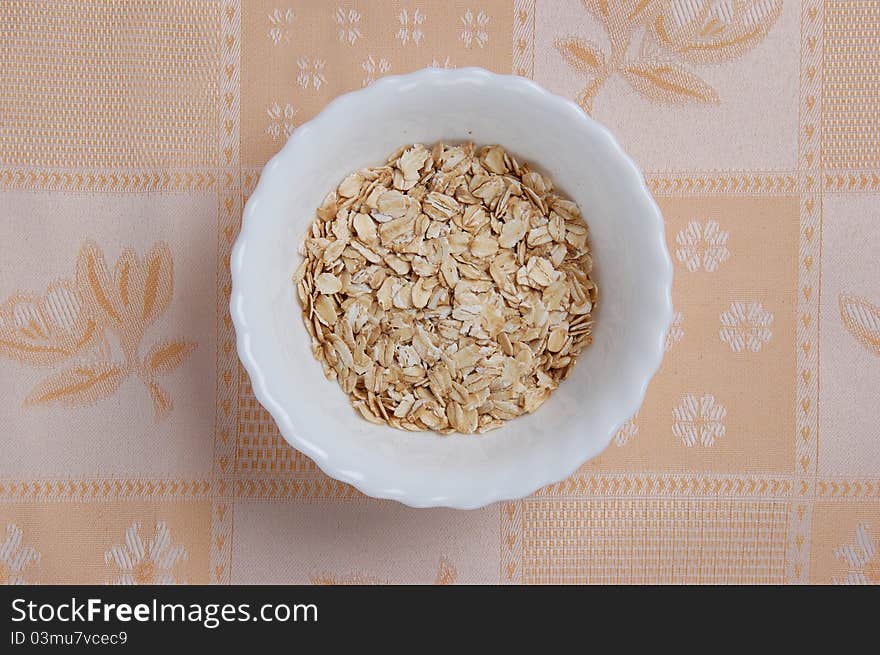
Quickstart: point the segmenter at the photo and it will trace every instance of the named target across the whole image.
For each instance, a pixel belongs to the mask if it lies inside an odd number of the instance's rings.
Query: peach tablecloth
[[[0,570],[0,582],[506,582],[879,582],[880,572],[880,10],[879,0],[558,0],[339,0],[123,0],[119,2],[5,0],[0,7]],[[245,202],[264,164],[290,133],[339,93],[370,84],[376,77],[430,66],[476,66],[524,75],[572,99],[612,129],[642,168],[665,216],[675,271],[675,318],[665,361],[640,412],[617,434],[608,450],[569,479],[527,498],[474,511],[418,510],[369,499],[319,473],[313,463],[288,447],[254,397],[237,359],[228,311],[230,250]]]

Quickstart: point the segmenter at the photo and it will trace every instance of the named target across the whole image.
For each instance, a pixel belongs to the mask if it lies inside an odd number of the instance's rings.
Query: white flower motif
[[[833,578],[833,584],[855,585],[880,584],[880,555],[878,555],[878,544],[871,536],[866,525],[858,524],[855,535],[855,543],[843,545],[835,551],[835,557],[843,562],[847,567],[847,573],[843,579]]]
[[[7,524],[6,537],[0,545],[0,585],[21,585],[29,583],[25,576],[26,570],[31,563],[40,562],[41,554],[32,547],[22,547],[22,530],[16,524]]]
[[[359,26],[361,15],[357,10],[350,8],[347,10],[341,7],[337,7],[334,14],[334,19],[338,27],[338,40],[343,43],[347,42],[350,45],[354,45],[357,40],[362,36]]]
[[[699,398],[691,394],[685,394],[679,406],[673,409],[673,434],[682,440],[685,446],[692,447],[698,442],[704,446],[711,446],[725,435],[725,427],[723,421],[726,415],[726,409],[710,394],[705,394]]]
[[[145,544],[139,533],[140,525],[135,523],[125,530],[125,544],[113,546],[105,555],[105,563],[116,570],[117,575],[112,579],[112,584],[121,585],[146,584],[177,584],[183,582],[175,577],[175,567],[182,561],[187,561],[188,555],[185,548],[180,545],[172,545],[170,531],[165,523],[161,521],[156,524],[154,537]]]
[[[405,45],[411,40],[417,47],[423,39],[424,34],[420,26],[424,23],[426,16],[417,8],[410,14],[405,7],[398,13],[398,19],[400,27],[395,37],[401,41],[401,45]]]
[[[295,129],[294,120],[297,110],[288,102],[283,108],[276,102],[266,110],[270,120],[265,132],[272,137],[273,141],[277,141],[283,137],[288,139]]]
[[[720,315],[722,326],[719,331],[719,336],[722,342],[727,343],[733,352],[740,352],[746,347],[753,352],[758,352],[764,344],[769,342],[772,336],[771,326],[774,319],[773,314],[763,308],[761,302],[751,302],[747,305],[741,302],[733,302],[728,309]]]
[[[665,347],[666,351],[670,350],[672,346],[681,341],[684,335],[684,330],[682,326],[683,320],[683,314],[679,311],[675,311],[674,313],[672,322],[666,336]]]
[[[446,56],[442,61],[436,57],[432,59],[430,67],[435,68],[451,69],[457,67],[451,63],[449,56]]]
[[[282,41],[286,43],[290,43],[290,27],[294,20],[295,16],[293,10],[288,8],[287,10],[276,9],[268,15],[270,25],[268,34],[274,45],[279,45]]]
[[[366,75],[362,82],[362,86],[367,86],[381,76],[389,72],[391,68],[390,64],[384,57],[377,60],[371,55],[367,59],[362,62],[362,69],[365,71]]]
[[[676,256],[679,261],[685,263],[689,271],[694,272],[703,268],[708,272],[714,272],[720,264],[728,259],[730,254],[727,248],[729,233],[720,229],[719,224],[713,220],[708,220],[704,226],[699,222],[695,220],[689,222],[686,228],[678,233],[676,240],[677,245]]]
[[[319,58],[309,59],[307,56],[299,59],[297,63],[299,70],[297,81],[298,85],[303,89],[307,89],[312,85],[316,91],[327,81],[323,73],[325,66],[325,61]]]
[[[630,419],[629,419],[619,428],[614,437],[614,442],[616,446],[620,447],[624,446],[634,437],[638,434],[639,428],[635,421],[638,415],[637,414]]]
[[[463,27],[460,33],[460,37],[466,48],[470,48],[475,44],[482,48],[488,43],[489,36],[487,30],[487,26],[490,21],[489,17],[480,9],[475,15],[472,10],[468,9],[460,18]]]

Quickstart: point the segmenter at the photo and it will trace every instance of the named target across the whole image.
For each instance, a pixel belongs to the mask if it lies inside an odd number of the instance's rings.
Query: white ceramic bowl
[[[269,410],[289,444],[311,457],[324,472],[374,497],[393,499],[414,507],[443,506],[472,509],[500,500],[518,498],[566,477],[605,448],[618,427],[639,409],[649,380],[662,362],[665,335],[671,319],[671,264],[665,245],[663,220],[638,171],[610,133],[572,104],[525,79],[469,68],[454,70],[427,69],[408,75],[383,78],[365,89],[336,98],[314,119],[298,128],[282,149],[266,166],[244,212],[242,229],[232,253],[232,312],[240,358],[249,373],[256,397]],[[336,382],[326,380],[312,354],[291,277],[300,262],[298,247],[324,196],[355,168],[380,164],[401,144],[441,140],[499,144],[548,173],[557,187],[579,204],[590,227],[599,297],[593,344],[582,353],[571,375],[535,414],[519,418],[485,435],[470,436],[404,432],[367,423],[352,408]]]

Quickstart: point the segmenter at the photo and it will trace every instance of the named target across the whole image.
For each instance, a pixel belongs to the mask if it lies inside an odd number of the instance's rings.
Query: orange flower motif
[[[181,340],[156,342],[142,358],[139,351],[145,332],[167,309],[173,294],[173,263],[167,244],[156,244],[142,260],[131,248],[125,248],[110,272],[99,246],[89,241],[81,249],[76,262],[76,283],[64,280],[51,284],[43,297],[15,295],[0,307],[0,354],[33,365],[55,366],[78,355],[81,360],[51,375],[36,385],[24,400],[25,405],[57,404],[75,406],[92,404],[113,394],[128,376],[135,375],[144,383],[153,402],[156,417],[161,418],[173,409],[172,399],[157,381],[157,377],[174,371],[196,347],[194,343]],[[113,355],[107,334],[116,336],[121,357],[119,362]]]
[[[169,248],[164,244],[155,245],[142,262],[131,248],[125,249],[117,261],[112,274],[108,271],[102,252],[93,242],[87,242],[81,249],[76,266],[77,285],[90,310],[102,326],[115,332],[119,335],[123,352],[127,359],[133,357],[146,329],[166,310],[173,292],[173,266]]]
[[[661,3],[659,10],[650,22],[650,32],[659,44],[686,61],[697,64],[708,64],[721,63],[740,56],[764,39],[781,12],[782,1],[753,0],[747,1],[740,0],[723,4],[706,0],[702,2],[676,0]]]
[[[853,294],[845,293],[839,296],[839,309],[842,321],[845,327],[861,345],[874,354],[880,356],[880,307],[874,305],[866,299]]]
[[[99,334],[96,324],[88,313],[83,311],[82,302],[73,284],[66,280],[60,280],[50,285],[43,296],[17,295],[10,298],[0,307],[0,354],[36,366],[51,366],[70,357],[90,345]]]
[[[455,567],[449,559],[442,555],[438,565],[438,569],[434,584],[437,585],[451,585],[456,583],[458,573]]]
[[[610,76],[617,74],[623,77],[633,89],[649,99],[666,102],[718,102],[718,95],[710,85],[681,64],[716,64],[739,57],[763,40],[781,13],[782,0],[731,0],[725,3],[705,0],[584,0],[585,7],[598,18],[609,37],[610,51],[577,37],[560,38],[555,45],[569,65],[589,79],[589,84],[578,96],[577,101],[587,112],[591,111],[594,97]]]

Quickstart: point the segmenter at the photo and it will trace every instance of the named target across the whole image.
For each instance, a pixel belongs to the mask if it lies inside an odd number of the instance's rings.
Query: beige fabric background
[[[459,0],[441,3],[424,0],[123,0],[115,3],[8,0],[0,6],[0,443],[0,583],[286,582],[527,583],[535,582],[880,583],[880,263],[880,80],[880,0]],[[639,164],[664,213],[675,270],[675,319],[665,361],[642,407],[603,454],[566,480],[525,499],[475,511],[419,510],[369,499],[321,474],[310,461],[289,448],[254,398],[236,356],[228,312],[228,258],[243,206],[265,163],[287,136],[337,94],[369,84],[379,76],[431,66],[473,65],[526,76],[572,99],[613,129]]]

